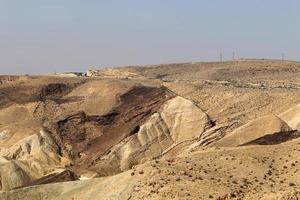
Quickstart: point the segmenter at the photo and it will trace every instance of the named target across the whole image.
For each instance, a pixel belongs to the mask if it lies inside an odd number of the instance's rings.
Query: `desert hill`
[[[0,199],[168,199],[300,199],[299,163],[300,141],[299,125],[300,119],[300,63],[290,61],[260,60],[237,60],[222,62],[170,64],[152,66],[132,66],[109,69],[89,70],[86,77],[56,76],[0,76],[0,191]]]

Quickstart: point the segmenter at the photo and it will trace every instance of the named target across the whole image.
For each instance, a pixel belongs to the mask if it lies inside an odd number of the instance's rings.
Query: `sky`
[[[299,24],[300,16],[300,0],[147,0],[15,0],[0,0],[0,74],[42,74],[54,72],[75,71],[86,71],[87,69],[116,66],[187,62],[218,60],[221,51],[224,59],[231,59],[234,51],[237,58],[281,58],[282,53],[286,54],[286,59],[295,60],[300,60],[300,28]]]

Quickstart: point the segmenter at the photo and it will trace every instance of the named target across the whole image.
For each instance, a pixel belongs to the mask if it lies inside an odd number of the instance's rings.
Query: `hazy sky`
[[[240,57],[257,57],[280,58],[283,51],[289,59],[300,60],[300,0],[294,0],[0,0],[0,74],[21,74],[28,73],[32,74],[59,71],[85,71],[92,66],[108,66],[138,64],[151,64],[175,62],[183,62],[207,60],[218,60],[220,50],[224,55],[224,59],[231,59],[233,50]]]

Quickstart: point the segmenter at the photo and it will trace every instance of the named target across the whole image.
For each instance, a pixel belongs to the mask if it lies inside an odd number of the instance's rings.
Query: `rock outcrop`
[[[56,171],[52,173],[46,175],[27,184],[22,186],[22,187],[26,187],[36,185],[40,185],[54,183],[64,182],[73,181],[79,180],[79,177],[73,172],[69,170],[62,170],[60,171]]]
[[[12,76],[4,75],[0,75],[0,85],[3,84],[5,84],[11,82],[17,81],[21,79],[23,79],[19,76]]]
[[[39,178],[40,176],[39,174],[30,169],[30,167],[21,161],[13,160],[6,160],[5,158],[1,157],[0,158],[0,190],[5,190],[5,191],[9,190],[26,185],[27,184],[28,184],[35,179]]]
[[[139,127],[143,124],[155,113],[159,110],[164,103],[176,95],[165,87],[147,86],[122,80],[98,80],[87,82],[70,79],[61,83],[57,78],[52,77],[41,83],[34,79],[30,82],[3,85],[0,91],[5,95],[0,100],[1,111],[0,116],[0,154],[3,158],[1,166],[1,190],[8,190],[45,182],[54,182],[58,176],[61,180],[61,175],[48,175],[58,169],[74,169],[74,175],[86,174],[88,171],[92,174],[105,175],[114,174],[120,171],[120,161],[118,156],[113,156],[112,161],[117,160],[117,166],[106,169],[107,163],[100,162],[103,157],[121,144],[123,144],[139,131]],[[16,177],[5,174],[15,174]]]
[[[110,170],[114,166],[118,168],[121,172],[129,169],[134,165],[138,164],[146,160],[162,155],[165,150],[172,146],[188,140],[199,139],[201,136],[211,125],[209,118],[203,111],[190,101],[178,96],[169,100],[162,105],[160,110],[152,115],[144,124],[140,126],[138,132],[128,138],[117,146],[107,155],[102,158],[100,163],[104,166],[104,163],[111,163],[107,166]],[[107,169],[102,171],[109,171]]]
[[[208,115],[204,112],[192,102],[188,100],[178,96],[173,99],[165,103],[162,109],[161,114],[162,119],[164,120],[170,132],[170,134],[174,142],[177,143],[181,142],[185,140],[193,139],[198,137],[209,128],[210,128],[211,124]]]
[[[111,78],[118,78],[122,79],[133,78],[144,78],[143,76],[137,73],[132,70],[128,69],[130,68],[122,67],[124,68],[108,68],[97,70],[88,70],[86,74],[87,77],[94,77]]]
[[[279,117],[285,121],[292,129],[300,131],[300,104],[297,105],[291,108],[285,112],[279,115]]]
[[[238,128],[231,133],[227,135],[215,144],[216,146],[231,147],[235,147],[245,145],[251,143],[251,142],[263,137],[267,135],[271,135],[277,133],[283,133],[287,132],[292,131],[292,128],[291,128],[282,120],[278,117],[273,115],[269,115],[254,120]]]
[[[58,168],[63,168],[70,163],[67,158],[60,157],[59,148],[49,133],[45,130],[41,130],[40,133],[37,133],[19,140],[19,141],[12,145],[7,145],[0,147],[0,190],[8,190],[25,186],[49,173],[50,172]],[[6,139],[10,139],[13,137],[18,137],[19,135],[15,133]],[[9,130],[2,132],[2,135],[9,134]],[[5,136],[0,143],[4,144],[5,142]],[[16,138],[12,140],[16,140]]]

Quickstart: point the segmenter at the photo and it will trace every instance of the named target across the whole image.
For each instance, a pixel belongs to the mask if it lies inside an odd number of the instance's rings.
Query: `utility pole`
[[[224,53],[220,52],[220,62],[224,61],[223,60],[223,54]]]
[[[285,55],[283,52],[281,56],[282,56],[282,67],[284,67]]]
[[[234,62],[235,58],[235,52],[233,52],[232,55],[232,59]]]
[[[285,60],[285,55],[286,54],[282,53],[282,62],[286,61]]]

